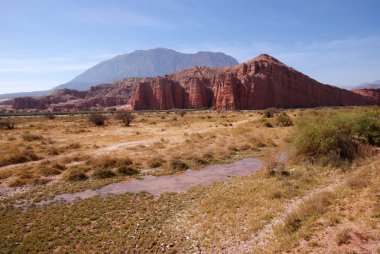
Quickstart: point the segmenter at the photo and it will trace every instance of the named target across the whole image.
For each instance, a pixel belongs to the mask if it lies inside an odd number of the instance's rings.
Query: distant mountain
[[[352,87],[352,90],[365,89],[379,89],[380,87],[380,80],[378,80],[371,82],[367,82],[360,84],[359,85],[354,87],[353,89]]]
[[[241,110],[262,109],[274,107],[281,108],[289,108],[326,106],[375,105],[380,103],[375,94],[361,94],[320,83],[286,65],[273,57],[264,54],[243,63],[233,66],[218,68],[201,67],[197,66],[172,73],[163,77],[137,78],[128,78],[108,84],[104,84],[92,87],[86,91],[78,91],[66,89],[58,90],[48,96],[31,98],[31,97],[15,98],[12,104],[14,110],[58,111],[71,111],[114,107],[122,109],[147,110],[165,110],[177,108],[228,110]]]
[[[235,65],[239,62],[232,57],[223,53],[203,52],[201,51],[194,54],[187,54],[178,52],[174,50],[162,48],[155,48],[157,49],[143,50],[138,50],[128,54],[119,55],[109,60],[102,62],[87,70],[69,82],[55,88],[58,89],[65,88],[79,90],[85,90],[97,84],[108,83],[130,77],[148,77],[161,76],[194,66],[218,67]]]
[[[26,92],[14,93],[0,94],[0,99],[4,99],[20,97],[35,96],[41,96],[46,95],[52,92],[54,90],[47,90],[45,91],[38,91]]]
[[[50,90],[18,93],[0,94],[0,98],[11,98],[31,96],[43,96],[51,93],[56,89],[60,89],[64,88],[82,91],[86,90],[93,86],[104,83],[108,83],[130,77],[148,77],[161,76],[194,66],[218,67],[235,65],[239,62],[232,57],[220,52],[205,52],[201,51],[194,54],[187,54],[178,52],[174,50],[161,48],[146,50],[137,50],[131,53],[117,56],[109,60],[104,61],[94,66],[67,83],[58,86]]]

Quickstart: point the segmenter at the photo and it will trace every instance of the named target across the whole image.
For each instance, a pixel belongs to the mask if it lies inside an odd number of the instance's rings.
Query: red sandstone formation
[[[372,94],[361,92],[353,92],[328,85],[322,84],[280,62],[276,59],[267,55],[261,55],[253,59],[239,65],[214,69],[206,67],[194,67],[162,77],[150,78],[130,78],[110,84],[96,86],[84,92],[80,92],[66,89],[48,96],[16,98],[14,102],[14,109],[27,109],[60,111],[85,109],[94,107],[99,108],[124,105],[136,110],[150,109],[155,110],[163,110],[177,108],[209,108],[225,110],[254,109],[262,109],[270,107],[278,107],[282,108],[297,107],[362,105],[379,104],[379,98]]]
[[[380,88],[376,89],[360,89],[352,90],[352,92],[359,94],[363,96],[368,97],[378,102],[377,103],[379,106],[380,104]]]

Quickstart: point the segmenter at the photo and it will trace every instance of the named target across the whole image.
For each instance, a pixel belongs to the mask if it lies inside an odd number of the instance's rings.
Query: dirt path
[[[271,220],[260,230],[254,235],[250,238],[245,241],[239,243],[235,245],[223,250],[221,253],[227,254],[248,253],[252,251],[253,246],[261,248],[265,248],[274,238],[274,228],[279,225],[283,224],[287,216],[297,208],[298,208],[301,203],[319,193],[327,191],[332,191],[336,188],[342,184],[342,181],[338,180],[333,183],[312,190],[305,194],[290,201],[286,204],[283,212],[279,215]]]

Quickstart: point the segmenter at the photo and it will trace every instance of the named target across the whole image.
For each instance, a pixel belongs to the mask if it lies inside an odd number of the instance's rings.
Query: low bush
[[[29,142],[37,140],[42,140],[43,138],[43,136],[35,134],[33,134],[29,132],[26,132],[21,135],[21,136],[23,140]]]
[[[284,127],[292,126],[293,124],[293,122],[291,118],[284,112],[283,112],[276,117],[276,122],[277,126]]]
[[[139,170],[134,169],[130,167],[122,167],[124,168],[120,168],[116,171],[120,174],[125,175],[131,176],[129,175],[134,175],[139,174]]]
[[[272,118],[275,114],[277,110],[273,108],[268,108],[270,109],[266,109],[263,113],[263,117],[266,118]]]
[[[95,169],[91,176],[94,178],[99,179],[104,179],[114,177],[116,175],[112,170],[103,168],[97,168],[99,169]]]
[[[55,115],[53,113],[49,112],[44,114],[45,118],[52,120],[55,119]]]
[[[53,163],[55,164],[40,165],[38,166],[39,170],[38,169],[40,175],[45,176],[51,176],[58,175],[67,168],[63,165],[59,163]]]
[[[157,168],[161,166],[165,163],[165,160],[160,157],[155,157],[147,161],[147,166],[151,168]]]
[[[174,110],[175,114],[180,115],[182,117],[184,117],[187,113],[187,111],[183,109],[176,109]]]
[[[298,154],[316,160],[323,158],[328,158],[327,161],[334,162],[345,160],[351,161],[361,155],[360,148],[362,144],[380,145],[380,119],[376,113],[371,113],[365,110],[359,110],[347,113],[340,113],[328,116],[323,115],[308,117],[304,118],[298,122],[294,138],[294,144]]]
[[[89,121],[94,124],[98,126],[100,126],[104,125],[106,120],[107,120],[106,116],[100,113],[91,113],[89,117]]]
[[[349,229],[344,229],[344,230],[337,234],[337,236],[336,241],[338,245],[348,244],[351,239],[351,237]]]
[[[350,188],[354,189],[358,189],[366,187],[369,184],[370,180],[368,176],[369,174],[370,176],[370,172],[361,172],[357,173],[352,173],[347,179],[346,183]]]
[[[327,191],[319,193],[301,203],[298,208],[294,210],[286,216],[284,226],[287,230],[292,231],[297,231],[309,217],[317,217],[321,215],[326,212],[328,208],[333,202],[336,197],[334,193]]]
[[[179,171],[183,171],[189,168],[189,166],[184,162],[176,158],[170,161],[170,168],[173,170]]]
[[[76,181],[83,181],[87,179],[88,178],[84,171],[79,169],[74,169],[66,171],[63,177],[64,180],[69,181],[75,182]]]
[[[30,182],[25,179],[17,178],[9,182],[8,186],[11,187],[20,187],[28,184]]]
[[[0,129],[7,129],[9,130],[14,129],[14,123],[12,122],[0,122]]]
[[[121,111],[116,113],[116,119],[117,119],[123,122],[127,127],[130,126],[131,122],[135,119],[135,115],[133,115],[131,111]]]
[[[96,168],[104,168],[108,169],[117,168],[121,168],[132,165],[133,163],[131,159],[127,158],[115,158],[108,156],[103,156],[91,161],[90,160],[90,164]]]
[[[26,149],[22,151],[21,151],[7,157],[0,161],[0,166],[5,166],[15,164],[23,163],[31,161],[35,161],[40,159],[40,157],[36,155],[33,149]]]
[[[273,126],[271,122],[265,121],[264,120],[263,126],[268,128],[272,128]]]
[[[280,175],[284,176],[288,176],[289,175],[289,171],[286,170],[285,163],[276,159],[271,159],[271,160],[267,162],[265,169],[266,173],[271,176]]]

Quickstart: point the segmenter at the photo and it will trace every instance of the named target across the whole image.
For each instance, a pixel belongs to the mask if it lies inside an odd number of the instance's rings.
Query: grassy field
[[[325,108],[321,109],[301,109],[281,111],[223,112],[193,111],[183,115],[167,112],[137,114],[129,128],[110,114],[104,126],[97,126],[88,121],[88,116],[61,116],[50,119],[43,117],[18,117],[1,121],[14,121],[14,130],[0,130],[1,146],[5,148],[0,150],[0,253],[7,253],[255,253],[278,253],[283,252],[306,253],[380,253],[380,158],[377,150],[380,140],[380,110],[376,108]],[[92,198],[72,203],[59,203],[35,208],[34,203],[63,193],[98,188],[110,183],[151,175],[179,174],[188,168],[200,169],[208,165],[230,162],[255,156],[266,164],[261,171],[248,176],[231,178],[203,187],[195,187],[184,193],[166,193],[157,198],[148,193],[128,194]],[[24,203],[33,204],[27,208],[15,208]]]

